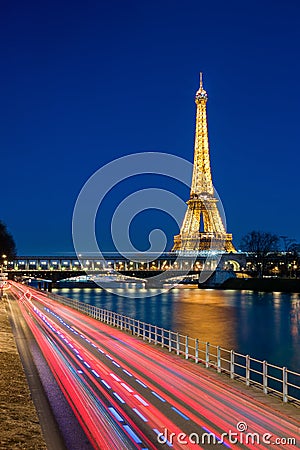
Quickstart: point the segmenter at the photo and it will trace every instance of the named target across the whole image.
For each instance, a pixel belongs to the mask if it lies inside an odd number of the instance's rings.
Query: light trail
[[[13,283],[12,291],[19,299],[21,309],[46,357],[61,387],[85,431],[95,448],[175,448],[211,448],[207,442],[197,445],[191,442],[182,443],[176,438],[182,433],[189,437],[193,432],[200,437],[205,433],[210,433],[220,440],[223,433],[237,432],[237,423],[242,422],[247,424],[249,433],[258,433],[261,437],[266,433],[272,434],[273,442],[277,438],[294,438],[299,441],[299,423],[244,395],[237,390],[214,378],[195,365],[153,347],[139,339],[113,328],[50,299],[44,294]],[[262,442],[249,443],[237,442],[233,445],[226,436],[223,445],[216,443],[218,447],[261,449],[270,448],[270,444]],[[169,437],[174,432],[172,442],[160,443],[157,438],[167,428]],[[295,449],[296,445],[288,444],[278,444],[275,448]],[[112,446],[111,442],[118,442],[116,447]]]
[[[88,389],[84,377],[84,373],[76,363],[67,357],[68,355],[61,352],[58,343],[55,338],[51,338],[35,321],[25,309],[24,305],[21,305],[22,311],[59,385],[71,406],[76,416],[93,446],[98,449],[113,449],[117,450],[120,448],[143,448],[131,445],[131,442],[126,439],[126,435],[122,436],[119,429],[115,425],[108,414],[104,404],[94,395],[93,391]]]

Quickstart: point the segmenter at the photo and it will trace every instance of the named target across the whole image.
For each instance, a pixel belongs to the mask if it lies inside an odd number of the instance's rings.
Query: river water
[[[161,295],[142,298],[128,298],[116,295],[101,289],[94,289],[63,288],[54,290],[55,293],[138,319],[158,326],[185,334],[224,348],[233,350],[279,366],[285,366],[292,370],[300,372],[300,294],[270,293],[257,293],[246,291],[203,290],[188,288],[176,288]]]

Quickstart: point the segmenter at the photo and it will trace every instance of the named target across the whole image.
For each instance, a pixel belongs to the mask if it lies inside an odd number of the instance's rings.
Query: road
[[[286,449],[296,449],[300,444],[300,423],[276,411],[249,397],[242,395],[234,388],[199,371],[197,366],[172,354],[168,354],[136,338],[82,314],[24,286],[13,284],[11,290],[18,300],[20,308],[62,390],[92,445],[97,449],[157,449],[171,447],[177,449],[201,448],[206,449],[216,446],[220,448],[235,448],[266,449],[272,447]]]
[[[92,448],[67,401],[56,382],[41,351],[22,314],[20,314],[20,309],[18,303],[12,300],[10,295],[8,302],[9,308],[9,316],[14,336],[30,390],[32,399],[34,403],[47,447],[50,450],[91,450]]]

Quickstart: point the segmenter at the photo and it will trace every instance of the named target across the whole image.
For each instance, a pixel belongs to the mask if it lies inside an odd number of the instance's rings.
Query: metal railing
[[[280,367],[251,357],[246,355],[201,341],[197,338],[194,338],[141,321],[124,315],[52,293],[47,293],[46,295],[56,301],[72,308],[106,324],[128,332],[143,339],[143,341],[165,348],[172,352],[196,363],[215,370],[219,373],[225,374],[232,379],[238,380],[243,382],[248,386],[254,386],[261,389],[266,394],[274,394],[281,397],[283,402],[291,402],[300,405],[300,374],[289,370],[285,367]]]

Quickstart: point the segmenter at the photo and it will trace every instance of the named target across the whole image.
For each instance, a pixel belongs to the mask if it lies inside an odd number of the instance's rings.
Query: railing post
[[[199,360],[199,341],[197,337],[195,340],[195,363],[197,364]]]
[[[235,359],[235,355],[233,350],[231,350],[230,353],[230,376],[233,380],[234,376],[234,371]]]
[[[209,353],[209,349],[210,345],[209,342],[206,342],[206,351],[205,349],[206,368],[210,367],[209,366],[209,358],[210,354]]]
[[[145,342],[146,336],[146,331],[145,327],[146,325],[144,321],[143,323],[143,339]]]
[[[157,345],[157,327],[155,324],[154,331],[154,344]]]
[[[220,346],[217,346],[217,370],[219,374],[221,371],[221,350]]]
[[[176,352],[178,356],[180,353],[180,345],[179,334],[177,331],[176,336]]]
[[[185,359],[188,359],[189,357],[189,347],[188,349],[189,340],[188,336],[185,336]]]
[[[132,335],[136,334],[135,333],[135,328],[134,319],[130,318],[129,318],[130,330]]]
[[[138,320],[137,323],[137,335],[140,336],[140,320]]]
[[[172,350],[172,335],[170,329],[169,331],[169,352],[173,351]]]
[[[161,346],[163,349],[164,345],[164,330],[165,329],[161,328]]]
[[[248,355],[246,355],[245,365],[246,371],[246,385],[249,386],[250,384],[250,356]]]
[[[151,343],[151,329],[152,327],[150,323],[149,325],[149,331],[148,329],[149,334],[148,338],[148,342]]]
[[[282,372],[283,390],[283,402],[288,402],[288,389],[287,368],[285,367],[283,367]]]
[[[268,382],[267,365],[267,361],[264,360],[263,363],[263,391],[266,395],[268,392]]]

